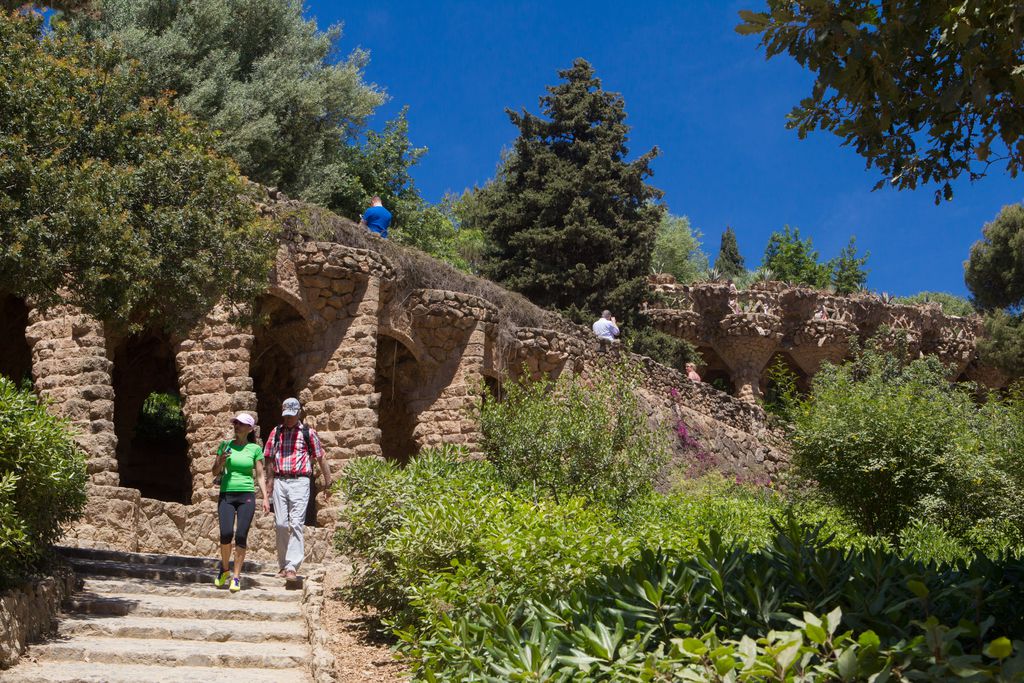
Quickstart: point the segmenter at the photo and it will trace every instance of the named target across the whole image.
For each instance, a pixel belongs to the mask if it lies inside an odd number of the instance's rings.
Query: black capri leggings
[[[255,511],[255,493],[249,492],[221,492],[219,498],[218,511],[220,531],[220,541],[222,545],[231,544],[233,535],[236,547],[247,548],[247,536]],[[233,530],[236,516],[237,514],[237,527]]]

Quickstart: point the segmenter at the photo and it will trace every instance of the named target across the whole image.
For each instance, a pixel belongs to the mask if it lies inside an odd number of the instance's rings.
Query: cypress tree
[[[715,267],[723,277],[734,278],[741,274],[745,271],[745,265],[744,260],[738,249],[738,245],[735,233],[732,228],[727,226],[726,230],[722,233],[719,252],[715,262]]]
[[[548,94],[540,99],[542,116],[509,110],[508,115],[520,133],[497,178],[482,194],[484,224],[488,229],[489,254],[483,272],[540,305],[561,309],[577,319],[589,319],[610,307],[620,320],[630,318],[644,296],[656,232],[664,209],[655,202],[663,193],[644,181],[652,174],[650,163],[659,151],[654,148],[631,162],[626,162],[628,127],[622,95],[604,90],[590,63],[578,58],[571,67],[558,73],[563,82],[547,88]]]

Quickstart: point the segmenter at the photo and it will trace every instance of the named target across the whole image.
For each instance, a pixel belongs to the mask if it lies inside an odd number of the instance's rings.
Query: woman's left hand
[[[264,513],[269,513],[270,511],[270,507],[268,499],[264,497],[262,500],[262,509]]]

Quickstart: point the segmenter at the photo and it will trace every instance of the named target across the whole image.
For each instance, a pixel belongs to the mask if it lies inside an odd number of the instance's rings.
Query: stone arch
[[[121,486],[138,489],[143,497],[187,504],[191,502],[192,482],[185,431],[184,417],[181,413],[181,398],[173,344],[166,334],[150,330],[126,336],[113,345],[114,424],[117,441],[116,453]]]
[[[262,298],[257,307],[257,323],[254,329],[254,338],[249,368],[257,404],[256,409],[260,434],[265,440],[272,428],[280,422],[280,405],[285,398],[298,396],[301,385],[301,362],[303,353],[311,333],[309,318],[296,303],[303,303],[278,287]]]
[[[375,378],[374,391],[379,394],[378,415],[381,453],[384,458],[403,464],[418,451],[420,446],[414,435],[417,422],[417,413],[414,407],[417,399],[417,392],[423,380],[422,366],[412,351],[404,342],[384,331],[377,334]]]
[[[703,383],[710,385],[726,394],[731,394],[733,390],[733,381],[729,367],[714,349],[708,346],[702,346],[697,348],[702,360],[698,363],[697,370]]]
[[[26,333],[28,323],[29,307],[23,299],[10,294],[0,295],[0,373],[19,384],[26,379],[32,380],[32,356]]]

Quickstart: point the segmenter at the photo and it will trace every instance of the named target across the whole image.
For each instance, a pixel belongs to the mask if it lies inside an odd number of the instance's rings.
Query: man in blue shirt
[[[383,238],[388,238],[388,229],[392,220],[392,215],[387,209],[382,206],[382,202],[380,196],[373,196],[371,199],[371,205],[363,214],[360,221],[360,225],[367,228],[372,232]]]

